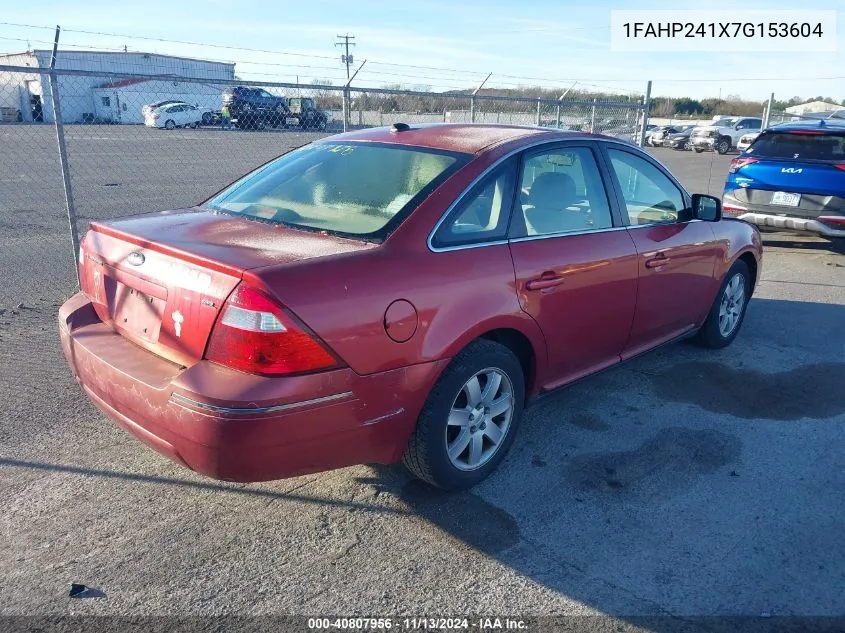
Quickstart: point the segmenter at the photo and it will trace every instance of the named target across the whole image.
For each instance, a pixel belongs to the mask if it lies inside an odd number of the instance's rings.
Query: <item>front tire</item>
[[[731,144],[730,140],[726,137],[722,137],[717,141],[715,149],[721,155],[726,154],[731,148]]]
[[[696,336],[695,341],[701,346],[713,349],[721,349],[731,344],[737,335],[744,319],[751,293],[752,283],[748,267],[743,261],[739,260],[732,265],[721,284],[720,289],[704,324]]]
[[[164,127],[169,130],[171,130],[175,129],[176,125],[174,121],[172,120],[167,120]]]
[[[506,347],[488,339],[479,339],[470,344],[455,357],[436,383],[425,403],[403,457],[403,463],[413,475],[438,488],[454,491],[470,488],[488,477],[501,463],[514,440],[521,417],[525,396],[525,379],[519,359]]]

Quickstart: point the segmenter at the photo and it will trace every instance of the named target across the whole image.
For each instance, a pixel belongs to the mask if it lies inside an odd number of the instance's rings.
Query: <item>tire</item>
[[[192,129],[197,129],[199,125],[197,122],[193,122],[189,124],[189,127]]]
[[[204,112],[202,115],[202,124],[208,126],[212,124],[213,120],[212,118],[212,114],[208,112]]]
[[[693,147],[693,150],[697,153],[701,153],[705,150],[695,147]]]
[[[748,267],[743,261],[738,260],[731,267],[725,276],[705,322],[695,337],[694,341],[701,346],[712,349],[720,349],[729,346],[737,335],[744,320],[751,292],[752,284]],[[733,310],[734,318],[729,331],[727,327],[728,323],[724,318],[723,308],[729,313],[736,304],[737,293],[741,287],[742,293],[742,302],[737,311]],[[740,285],[736,285],[738,276]]]
[[[172,120],[167,120],[164,127],[169,130],[171,130],[175,129],[176,125],[174,121]]]
[[[731,148],[731,142],[729,138],[725,137],[720,137],[717,142],[715,146],[716,151],[721,155],[726,154]]]
[[[507,347],[490,340],[480,339],[470,344],[455,357],[433,387],[423,407],[402,459],[405,466],[414,476],[436,487],[450,491],[464,490],[478,484],[492,473],[505,457],[514,440],[521,417],[525,396],[524,375],[519,360]],[[487,405],[497,402],[510,408],[501,413],[490,415]],[[489,395],[485,389],[493,376],[498,376],[495,391]],[[449,424],[450,418],[460,420],[465,413],[466,419],[463,424]],[[496,444],[491,432],[494,427],[501,433]],[[448,447],[451,442],[454,452],[453,457],[449,456]],[[449,415],[453,408],[461,413],[457,416]],[[474,381],[476,390],[468,386]],[[473,401],[478,404],[470,411]]]

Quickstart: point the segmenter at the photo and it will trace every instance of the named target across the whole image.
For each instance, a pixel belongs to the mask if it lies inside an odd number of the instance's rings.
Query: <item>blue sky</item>
[[[773,91],[777,98],[823,95],[845,100],[845,14],[841,0],[815,0],[811,9],[837,9],[838,53],[732,53],[728,52],[650,53],[617,53],[610,50],[610,10],[615,9],[797,9],[801,5],[780,0],[692,3],[601,0],[571,3],[561,0],[369,0],[317,2],[234,2],[223,0],[152,0],[119,3],[94,0],[79,2],[44,0],[37,3],[6,3],[0,22],[40,25],[61,24],[63,28],[216,44],[211,47],[64,31],[63,45],[139,50],[237,62],[237,75],[255,80],[310,81],[320,78],[342,83],[345,75],[334,36],[348,32],[356,35],[355,64],[368,60],[356,84],[373,87],[388,84],[429,87],[435,90],[472,87],[492,71],[488,86],[538,85],[565,88],[578,80],[580,86],[643,93],[647,79],[653,80],[653,95],[707,97],[738,95],[763,101]],[[28,38],[33,48],[47,48],[52,35],[49,30],[0,25],[0,51],[22,51]],[[279,52],[269,53],[219,47],[239,47]]]

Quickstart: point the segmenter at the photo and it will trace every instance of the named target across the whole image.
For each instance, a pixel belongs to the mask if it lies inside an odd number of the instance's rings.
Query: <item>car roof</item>
[[[767,128],[768,131],[789,131],[793,130],[798,131],[811,129],[821,131],[841,132],[845,131],[845,120],[826,119],[822,120],[815,119],[813,120],[804,120],[779,124]]]
[[[317,142],[356,141],[376,142],[416,146],[464,153],[477,154],[503,144],[521,139],[527,141],[545,137],[549,140],[563,140],[579,138],[605,139],[626,143],[626,140],[603,135],[526,126],[460,123],[411,124],[406,130],[394,131],[394,126],[365,129],[349,132],[325,138]]]

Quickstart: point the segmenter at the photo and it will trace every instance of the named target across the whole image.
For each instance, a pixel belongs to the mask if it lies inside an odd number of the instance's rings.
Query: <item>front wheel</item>
[[[171,130],[175,129],[176,125],[174,121],[172,120],[167,120],[164,127],[169,130]]]
[[[730,150],[731,146],[730,140],[725,137],[721,137],[718,141],[716,145],[716,150],[720,155],[724,155]]]
[[[694,151],[697,153],[702,153],[703,151],[703,149],[697,147],[693,147]]]
[[[748,301],[751,293],[752,283],[748,267],[743,261],[739,260],[734,263],[725,276],[719,291],[706,320],[696,337],[696,342],[705,347],[716,349],[728,346],[737,335],[745,316]]]
[[[439,488],[452,491],[470,488],[483,480],[495,470],[504,458],[513,442],[522,413],[525,394],[524,376],[520,362],[509,348],[490,340],[480,339],[470,344],[455,357],[434,386],[426,401],[403,457],[403,462],[413,475]]]

